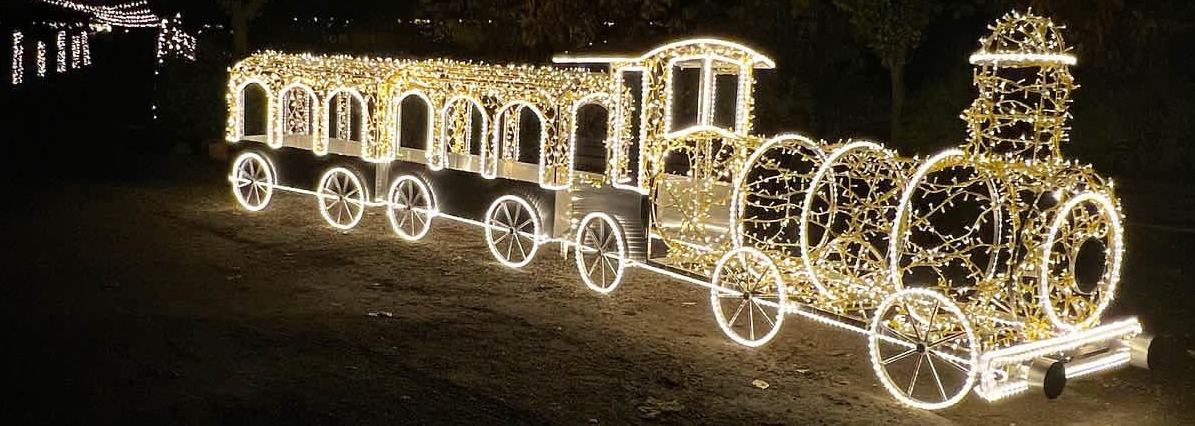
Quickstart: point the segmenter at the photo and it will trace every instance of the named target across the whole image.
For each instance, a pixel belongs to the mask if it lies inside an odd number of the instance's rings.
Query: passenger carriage
[[[793,134],[765,137],[752,134],[754,72],[776,66],[768,57],[740,44],[711,39],[691,39],[665,45],[638,56],[556,57],[557,67],[502,66],[443,60],[408,60],[260,53],[231,69],[227,138],[237,149],[230,178],[237,201],[248,211],[262,210],[277,190],[313,195],[322,218],[337,229],[353,229],[367,208],[384,208],[393,231],[406,240],[422,239],[434,221],[451,220],[481,227],[491,254],[504,265],[517,268],[532,262],[542,244],[557,243],[572,255],[584,284],[602,294],[617,289],[627,268],[637,267],[709,288],[714,319],[728,338],[747,346],[760,346],[775,337],[790,313],[866,335],[870,361],[882,385],[903,403],[926,409],[948,408],[972,391],[991,401],[1037,387],[1056,398],[1066,380],[1129,363],[1146,367],[1150,340],[1134,318],[1106,322],[1102,316],[1116,290],[1122,258],[1121,213],[1110,181],[1062,159],[1073,60],[1053,23],[1034,15],[1010,14],[999,21],[972,60],[979,96],[967,113],[969,142],[924,159],[907,158],[869,141],[823,142]]]

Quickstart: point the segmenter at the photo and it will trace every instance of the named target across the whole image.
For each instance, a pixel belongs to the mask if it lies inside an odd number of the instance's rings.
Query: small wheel
[[[335,228],[345,230],[353,228],[361,219],[365,205],[365,193],[358,177],[346,168],[336,167],[326,172],[319,181],[317,196],[321,214],[326,221]]]
[[[711,306],[718,325],[730,339],[745,346],[758,347],[774,338],[783,322],[786,292],[782,277],[777,267],[768,256],[754,248],[742,247],[727,252],[716,265],[712,281],[713,287],[710,294]]]
[[[905,289],[886,297],[878,308],[871,324],[869,339],[870,360],[879,380],[898,401],[917,408],[932,410],[949,407],[961,401],[972,388],[977,378],[978,342],[968,319],[955,303],[939,293],[924,289]]]
[[[519,268],[528,264],[534,257],[540,244],[541,222],[536,212],[528,202],[518,197],[508,195],[499,198],[491,205],[485,216],[486,236],[489,249],[497,260],[508,267]]]
[[[588,215],[581,221],[575,241],[575,258],[577,267],[582,279],[590,289],[605,294],[613,291],[621,281],[625,267],[627,248],[620,228],[612,217],[604,213],[596,212]]]
[[[232,184],[232,191],[239,204],[248,211],[259,211],[265,208],[271,199],[276,182],[276,178],[272,167],[261,155],[251,152],[247,152],[240,155],[234,160],[229,178]]]
[[[409,241],[416,241],[422,238],[430,229],[431,219],[436,215],[436,208],[433,196],[426,185],[419,179],[409,175],[401,177],[394,182],[389,191],[387,215],[392,229],[401,237]]]

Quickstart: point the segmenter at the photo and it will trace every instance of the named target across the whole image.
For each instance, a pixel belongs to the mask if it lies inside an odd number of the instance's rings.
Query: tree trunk
[[[889,66],[891,90],[890,128],[889,143],[896,143],[900,137],[902,111],[905,98],[905,88],[904,79],[905,63],[900,61]]]
[[[245,56],[249,53],[249,41],[248,36],[250,15],[244,9],[244,7],[239,5],[232,10],[230,20],[234,45],[234,54],[236,58],[241,58]]]

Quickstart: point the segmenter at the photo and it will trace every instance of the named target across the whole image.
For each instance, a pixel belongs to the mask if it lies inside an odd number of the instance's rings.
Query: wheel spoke
[[[962,337],[966,336],[966,332],[959,332],[954,334],[953,334],[935,341],[927,345],[927,348],[931,348],[936,347],[946,342]]]
[[[916,353],[916,349],[914,348],[898,354],[883,360],[879,363],[882,365],[887,365],[905,358]]]
[[[941,397],[944,402],[949,399],[946,394],[946,392],[942,383],[942,380],[938,373],[934,364],[931,357],[926,357],[926,361],[934,378]]]
[[[512,238],[507,241],[507,248],[505,258],[508,262],[511,258],[512,251],[517,240],[517,236],[513,233],[507,233]]]
[[[612,260],[607,256],[602,254],[601,258],[603,262],[608,269],[613,272],[617,272],[617,268],[614,265]],[[605,269],[604,267],[603,272]]]
[[[728,326],[733,327],[736,323],[738,318],[746,306],[747,300],[743,299],[736,311],[732,316],[727,322]]]
[[[518,247],[521,255],[520,261],[521,260],[528,258],[526,250],[522,242],[521,234],[520,234],[515,237],[514,241],[518,243]]]
[[[913,328],[916,336],[916,340],[911,340],[918,342],[923,339],[921,332],[917,326],[917,321],[911,317],[913,317],[912,310],[910,310],[907,303],[902,303],[906,313],[910,318],[908,322]]]
[[[500,206],[502,213],[506,220],[505,222],[499,221],[495,218],[496,220],[500,225],[507,226],[513,222],[509,209],[508,204],[504,202]]]
[[[755,323],[753,314],[754,310],[749,308],[748,309],[748,321],[750,333],[750,340],[755,340]],[[749,298],[745,301],[750,304],[753,303]]]
[[[970,367],[958,364],[955,360],[945,357],[933,351],[929,351],[930,356],[938,356],[938,358],[946,362],[947,364],[952,366],[962,372],[969,374],[970,372]]]
[[[598,257],[594,257],[592,264],[587,268],[587,272],[588,276],[592,277],[596,268],[601,264],[600,258]]]
[[[912,397],[914,389],[918,379],[921,366],[924,360],[924,356],[918,358],[918,361],[913,373],[912,379],[910,381],[907,390],[906,395]]]
[[[920,340],[909,336],[906,334],[898,330],[893,328],[887,324],[881,324],[884,328],[893,333],[898,337],[908,342],[919,342]]]
[[[926,340],[929,340],[930,334],[933,330],[933,326],[940,307],[940,302],[935,300],[934,307],[926,327],[925,335],[922,337]]]
[[[762,316],[769,324],[773,328],[777,327],[775,323],[770,317],[772,317],[764,310],[762,306],[757,303],[753,301],[751,304],[761,312]]]
[[[501,236],[493,241],[494,245],[496,246],[501,242],[512,235],[514,233],[512,233],[508,230],[502,229],[503,234]]]

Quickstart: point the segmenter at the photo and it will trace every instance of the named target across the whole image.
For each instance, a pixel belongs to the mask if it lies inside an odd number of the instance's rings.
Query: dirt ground
[[[1160,338],[1158,370],[1126,369],[1070,383],[1060,399],[1050,400],[1033,393],[990,404],[973,395],[954,408],[935,413],[902,407],[879,386],[867,361],[865,338],[792,316],[772,344],[755,350],[733,344],[717,330],[704,289],[634,269],[616,292],[603,297],[583,287],[571,262],[550,245],[524,270],[510,270],[490,259],[481,230],[440,220],[422,242],[408,243],[391,234],[381,209],[370,210],[356,230],[338,233],[323,223],[311,198],[283,193],[263,213],[249,214],[237,209],[223,179],[224,164],[203,157],[139,158],[127,172],[102,177],[10,180],[2,230],[0,305],[8,357],[1,411],[11,424],[135,423],[182,424],[241,423],[427,424],[938,424],[1195,424],[1195,293],[1191,281],[1195,235],[1179,227],[1147,225],[1129,227],[1129,257],[1121,294],[1112,314],[1136,313]],[[764,390],[751,385],[757,378],[771,385]]]

